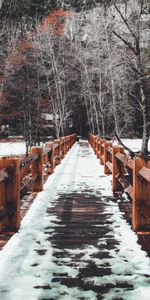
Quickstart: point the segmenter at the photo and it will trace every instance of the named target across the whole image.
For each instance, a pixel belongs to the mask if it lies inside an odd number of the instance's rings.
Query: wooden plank
[[[32,154],[37,154],[38,156],[38,160],[34,161],[32,161],[31,172],[33,178],[36,176],[34,175],[38,175],[38,180],[33,182],[32,188],[32,192],[39,192],[43,190],[43,148],[41,147],[32,147],[31,152],[32,150]]]
[[[101,155],[101,158],[104,163],[104,155],[105,154]]]
[[[52,174],[54,171],[54,163],[55,165],[54,158],[54,143],[52,142],[48,142],[44,145],[47,145],[45,146],[51,149],[51,150],[48,154],[48,159],[51,166],[50,167],[47,171],[47,174]]]
[[[29,163],[30,161],[30,163],[35,160],[38,159],[39,155],[35,153],[36,154],[29,154],[29,156],[20,160],[20,167],[22,168],[24,165],[25,164]]]
[[[124,154],[117,152],[119,153],[116,153],[115,157],[119,160],[126,166],[128,166],[132,171],[133,167],[133,160],[132,160],[125,155]]]
[[[27,193],[27,192],[31,190],[32,186],[36,181],[38,179],[38,175],[36,174],[33,178],[29,179],[29,180],[20,190],[20,199],[22,199]]]
[[[112,147],[107,147],[107,153],[108,151],[111,155],[112,153]]]
[[[133,200],[133,187],[134,186],[130,185],[124,190],[129,196],[130,194],[130,196]]]
[[[139,214],[144,216],[144,219],[149,219],[150,204],[150,203],[147,202],[143,200],[139,201]],[[147,225],[148,225],[149,227],[150,223],[149,221]]]
[[[121,154],[124,155],[124,148],[122,146],[116,145],[117,146],[113,146],[112,161],[113,166],[112,175],[112,187],[113,193],[120,192],[122,192],[122,186],[118,179],[124,176],[125,172],[124,164],[120,164],[120,162],[116,157],[117,154]]]
[[[148,182],[150,183],[150,169],[146,168],[147,167],[142,167],[138,172],[139,175],[143,177],[141,178],[143,178]]]
[[[7,173],[7,168],[4,168],[0,170],[0,183],[4,182],[9,176],[8,171]]]
[[[20,181],[21,183],[25,175],[29,173],[30,171],[30,167],[31,163],[30,162],[28,163],[21,168],[20,173]]]
[[[117,178],[119,182],[122,186],[124,190],[124,192],[125,192],[130,195],[131,199],[133,196],[133,187],[132,186],[123,175],[123,177],[119,177],[119,175]]]
[[[118,177],[118,180],[125,190],[126,189],[130,186],[128,185],[130,185],[124,176],[122,177]]]
[[[111,172],[112,173],[113,168],[113,164],[109,161],[107,161],[106,164],[107,166]]]
[[[141,177],[139,176],[139,172],[143,167],[147,168],[147,165],[149,169],[149,162],[142,157],[141,156],[137,156],[134,160],[133,176],[133,192],[132,211],[132,224],[133,228],[135,231],[139,231],[139,227],[140,228],[144,225],[150,224],[150,210],[148,209],[147,208],[147,213],[148,215],[146,219],[145,220],[141,214],[141,207],[143,206],[147,207],[149,202],[150,189],[150,185],[149,184],[145,184],[145,181],[141,180]]]
[[[19,229],[20,223],[20,159],[16,158],[6,158],[1,161],[1,166],[3,163],[3,167],[7,169],[9,173],[10,171],[10,181],[6,180],[4,185],[3,190],[1,197],[1,206],[6,208],[7,209],[11,212],[11,218],[7,218],[6,223],[5,221],[2,225],[2,231],[4,227],[7,230],[11,230],[16,231]]]
[[[111,164],[112,160],[112,154],[111,156],[107,150],[107,148],[111,147],[112,146],[112,142],[106,141],[105,140],[104,147],[104,174],[111,174],[112,172],[110,168],[109,169],[106,163],[108,160]]]
[[[50,151],[51,153],[52,148],[47,147],[43,149],[43,156],[47,155]]]
[[[58,148],[59,146],[59,144],[54,142],[54,149]]]
[[[9,212],[7,208],[1,207],[0,210],[0,221],[3,220],[7,215],[8,217]]]

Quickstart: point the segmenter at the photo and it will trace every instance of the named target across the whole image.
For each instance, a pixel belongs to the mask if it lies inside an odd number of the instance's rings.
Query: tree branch
[[[134,158],[138,152],[134,152],[123,143],[120,138],[116,132],[117,131],[114,132],[117,140],[118,140],[119,144],[123,146],[125,150],[126,149],[130,154],[132,159],[133,158]]]
[[[117,5],[114,3],[114,6],[122,19],[128,29],[136,41],[137,38],[135,34],[129,25],[129,24],[125,18],[124,17]]]
[[[121,36],[113,30],[112,31],[120,40],[124,42],[124,44],[126,44],[127,45],[129,49],[133,51],[136,56],[137,54],[137,53],[133,46],[131,45],[132,44],[127,41]]]

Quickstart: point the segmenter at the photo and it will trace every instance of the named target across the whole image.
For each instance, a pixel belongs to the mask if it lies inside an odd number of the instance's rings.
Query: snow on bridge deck
[[[7,300],[49,300],[55,299],[66,300],[79,299],[89,300],[104,299],[108,300],[117,299],[138,300],[136,299],[150,300],[150,261],[145,252],[143,252],[137,242],[137,237],[126,222],[118,207],[117,199],[113,197],[111,190],[111,176],[104,176],[103,170],[87,142],[76,143],[63,161],[56,169],[54,174],[50,176],[45,185],[44,191],[39,193],[32,206],[23,221],[19,232],[15,234],[0,253],[0,299]]]

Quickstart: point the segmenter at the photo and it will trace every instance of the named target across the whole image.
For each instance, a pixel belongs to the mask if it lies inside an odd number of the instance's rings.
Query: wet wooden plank
[[[148,182],[150,183],[150,169],[146,168],[147,167],[142,167],[142,169],[137,173]]]

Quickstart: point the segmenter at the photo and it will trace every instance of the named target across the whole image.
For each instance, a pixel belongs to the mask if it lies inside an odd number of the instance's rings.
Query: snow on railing
[[[17,231],[20,227],[21,215],[21,203],[20,201],[29,191],[34,192],[39,192],[43,190],[43,184],[44,180],[48,176],[53,173],[55,168],[61,161],[76,141],[76,135],[74,134],[55,140],[52,142],[47,142],[44,147],[32,147],[28,157],[20,158],[22,157],[4,157],[0,158],[0,233],[9,232],[13,233]]]
[[[125,153],[124,147],[119,145],[113,145],[113,143],[97,136],[90,134],[89,138],[89,142],[94,150],[95,154],[100,161],[100,165],[104,165],[104,174],[112,174],[112,189],[114,194],[119,192],[120,193],[126,192],[132,200],[132,228],[139,234],[145,234],[150,233],[150,157],[145,157],[138,155],[133,159]]]

